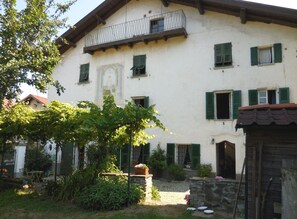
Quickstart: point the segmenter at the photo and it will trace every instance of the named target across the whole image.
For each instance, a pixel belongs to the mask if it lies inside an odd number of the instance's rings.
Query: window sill
[[[217,70],[227,69],[234,68],[234,66],[232,65],[228,66],[215,67],[212,69]]]
[[[78,82],[77,85],[83,85],[91,83],[91,81],[87,80],[89,81],[86,81]]]
[[[146,74],[133,75],[132,74],[131,78],[136,78],[147,77],[149,76],[145,73]]]
[[[275,64],[276,63],[264,63],[262,64],[258,64],[258,67],[271,66]]]
[[[213,119],[216,121],[221,122],[222,121],[223,122],[228,121],[232,121],[236,119],[231,118],[229,119]]]

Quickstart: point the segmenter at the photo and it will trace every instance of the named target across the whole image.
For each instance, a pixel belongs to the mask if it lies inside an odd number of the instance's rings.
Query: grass
[[[103,218],[120,219],[124,218],[139,219],[170,219],[174,218],[179,219],[185,219],[198,218],[192,216],[187,212],[185,211],[186,207],[185,205],[148,205],[142,204],[131,206],[122,210],[105,212],[93,211],[87,211],[69,203],[57,202],[39,195],[29,190],[26,191],[22,190],[8,190],[0,193],[0,219],[13,218],[40,218],[44,219],[51,218],[60,219],[75,218],[82,219]]]

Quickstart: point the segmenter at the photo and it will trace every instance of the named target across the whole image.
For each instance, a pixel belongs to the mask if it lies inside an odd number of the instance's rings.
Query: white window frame
[[[267,45],[269,46],[264,46],[258,47],[258,65],[269,65],[274,64],[274,50],[273,45]],[[263,62],[262,64],[260,57],[262,56],[260,55],[261,51],[267,50],[265,49],[270,49],[271,55],[271,62]]]
[[[269,104],[268,101],[268,91],[273,90],[275,91],[276,104],[280,103],[279,102],[279,98],[277,94],[279,93],[278,89],[259,89],[257,94],[258,98],[258,104],[261,105],[265,104]],[[264,93],[265,91],[265,97],[261,97],[260,96],[260,92]],[[265,98],[265,103],[261,103],[260,100],[261,98],[263,99]]]
[[[214,119],[217,120],[232,120],[233,112],[233,92],[230,90],[226,90],[224,91],[215,91],[214,94],[214,114],[215,112]],[[227,119],[218,119],[217,116],[217,94],[226,94],[228,93],[229,95],[229,118]]]

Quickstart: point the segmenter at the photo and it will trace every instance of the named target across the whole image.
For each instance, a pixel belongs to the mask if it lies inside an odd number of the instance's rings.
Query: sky
[[[95,8],[96,7],[104,1],[102,0],[77,0],[77,1],[71,8],[69,12],[68,11],[66,15],[68,18],[68,24],[73,25],[76,23]],[[295,0],[251,0],[249,1],[255,2],[283,7],[297,9],[297,1]],[[33,88],[26,85],[22,86],[23,93],[20,98],[22,99],[23,98],[30,94],[33,94],[46,97],[47,95],[48,94],[44,94],[37,91]],[[24,0],[17,0],[18,4],[21,5]],[[62,35],[63,31],[61,31]]]

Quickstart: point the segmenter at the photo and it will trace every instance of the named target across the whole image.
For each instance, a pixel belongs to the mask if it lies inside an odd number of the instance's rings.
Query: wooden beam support
[[[200,14],[203,15],[205,12],[202,2],[202,0],[195,0],[196,6]]]
[[[106,21],[101,17],[96,14],[97,24],[97,25],[102,23],[104,26],[106,23]]]
[[[240,16],[241,22],[242,24],[246,24],[247,20],[247,12],[246,8],[241,8],[240,11]]]
[[[167,6],[168,8],[169,4],[168,0],[161,0],[161,1],[166,8]]]

